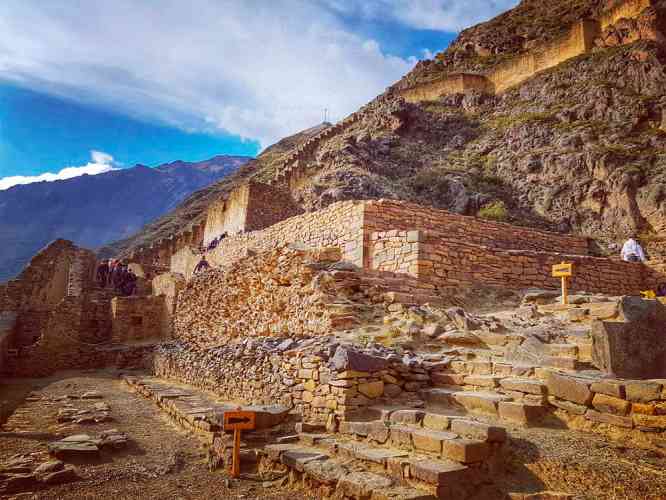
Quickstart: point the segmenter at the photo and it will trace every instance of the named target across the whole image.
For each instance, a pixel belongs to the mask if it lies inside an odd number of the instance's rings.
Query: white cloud
[[[347,0],[324,0],[328,6],[334,10],[350,15],[360,16],[369,19],[390,19],[415,29],[421,29],[456,32],[488,19],[492,16],[516,6],[520,0],[365,0],[361,2],[351,2]]]
[[[91,161],[82,166],[69,166],[62,169],[57,173],[46,173],[35,176],[13,176],[0,178],[0,191],[8,189],[13,186],[23,184],[27,184],[45,181],[49,182],[59,180],[69,179],[83,175],[95,175],[111,171],[116,169],[113,157],[107,153],[91,150]]]
[[[337,120],[359,108],[411,69],[415,60],[385,54],[378,42],[350,31],[339,14],[346,11],[369,17],[385,14],[398,22],[419,28],[452,29],[473,18],[496,13],[499,4],[511,4],[510,0],[394,0],[343,1],[339,0],[161,0],[155,3],[141,0],[50,0],[3,0],[0,5],[0,77],[59,95],[79,99],[139,117],[166,122],[188,130],[221,129],[267,145],[284,136],[321,122],[324,107]]]

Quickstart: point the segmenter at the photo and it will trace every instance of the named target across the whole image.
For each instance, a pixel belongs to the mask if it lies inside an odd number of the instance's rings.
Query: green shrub
[[[503,221],[507,220],[508,216],[508,211],[503,201],[496,201],[487,204],[478,211],[477,216],[481,218],[498,221]]]

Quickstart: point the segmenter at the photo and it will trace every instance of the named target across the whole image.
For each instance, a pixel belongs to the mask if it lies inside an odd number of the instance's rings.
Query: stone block
[[[450,422],[448,416],[432,413],[426,413],[423,419],[423,427],[434,430],[440,430],[440,431],[448,429]]]
[[[632,418],[634,425],[638,428],[644,429],[648,429],[652,430],[656,432],[660,432],[666,430],[666,416],[655,416],[649,415],[633,414]]]
[[[625,399],[626,396],[624,383],[619,381],[607,380],[602,380],[593,383],[590,388],[593,392],[597,393],[606,394],[606,395],[621,399]]]
[[[339,346],[336,351],[329,364],[332,369],[339,372],[346,371],[369,372],[375,372],[387,368],[388,363],[386,359],[376,356],[372,356],[344,346]]]
[[[384,392],[384,381],[377,381],[375,382],[362,383],[358,385],[358,391],[362,394],[369,398],[373,399],[382,396]]]
[[[460,438],[450,440],[442,441],[442,456],[448,459],[456,461],[465,464],[480,462],[486,459],[490,454],[490,448],[489,444],[483,441]]]
[[[458,463],[448,460],[422,460],[417,459],[410,462],[410,471],[412,476],[416,479],[432,485],[440,486],[447,485],[454,485],[466,479],[467,475],[468,467]]]
[[[639,297],[623,297],[619,304],[619,313],[623,321],[593,321],[591,330],[593,342],[593,362],[600,370],[617,377],[633,379],[642,379],[666,377],[666,342],[663,342],[663,326],[666,322],[666,307],[658,301],[644,300]]]
[[[433,372],[431,375],[431,379],[434,385],[463,385],[466,376],[463,374],[451,373]]]
[[[356,498],[361,499],[370,498],[375,490],[381,491],[392,486],[393,482],[390,478],[369,472],[351,472],[341,478],[337,485],[338,491],[351,498]]]
[[[389,418],[391,423],[401,424],[406,425],[413,425],[420,426],[422,421],[425,416],[425,412],[421,410],[399,410],[392,413]]]
[[[627,400],[634,402],[642,402],[644,403],[661,399],[662,386],[660,383],[644,381],[635,381],[633,382],[628,382],[625,386]]]
[[[474,411],[496,415],[498,411],[497,407],[500,401],[511,401],[510,397],[504,396],[496,393],[476,391],[461,391],[454,394],[454,400],[469,411]]]
[[[591,404],[597,411],[614,415],[625,416],[629,413],[632,404],[625,400],[599,393],[596,393]]]
[[[534,405],[515,402],[500,402],[498,410],[500,418],[522,425],[530,425],[539,422],[544,416],[546,412],[545,407],[538,405]]]
[[[517,391],[530,394],[540,395],[544,395],[548,392],[546,386],[539,381],[534,379],[524,378],[505,378],[500,381],[500,384],[503,389],[513,391]]]
[[[469,375],[464,378],[464,385],[470,385],[489,388],[494,388],[498,386],[500,378],[492,375]]]
[[[439,454],[442,450],[442,442],[456,438],[456,434],[450,432],[429,430],[430,429],[417,429],[412,434],[413,446],[418,450],[432,452]]]
[[[593,410],[588,410],[585,414],[585,418],[591,421],[599,423],[608,424],[620,427],[631,428],[633,427],[632,419],[629,417],[618,416],[605,413],[601,413],[597,411]]]
[[[584,405],[580,405],[572,402],[559,399],[553,396],[549,396],[548,399],[549,404],[563,410],[573,414],[580,415],[584,415],[588,409],[588,407]]]
[[[593,394],[589,388],[590,384],[582,380],[567,376],[551,371],[547,371],[545,375],[545,381],[549,394],[564,400],[587,406],[592,402]]]
[[[409,427],[398,425],[394,425],[390,427],[390,440],[393,445],[400,448],[412,448],[412,434],[414,429]]]
[[[495,426],[472,420],[456,418],[451,421],[451,431],[462,436],[466,437],[490,442],[501,443],[506,441],[507,435],[506,430],[502,427]]]

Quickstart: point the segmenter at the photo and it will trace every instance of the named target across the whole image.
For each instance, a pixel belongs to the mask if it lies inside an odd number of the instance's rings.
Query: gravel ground
[[[250,474],[238,481],[230,481],[224,471],[210,472],[207,467],[204,448],[195,437],[189,435],[169,422],[152,402],[129,391],[116,373],[100,371],[95,373],[74,372],[37,380],[13,380],[0,383],[0,399],[8,401],[8,407],[17,409],[6,425],[17,429],[68,435],[80,433],[95,435],[106,429],[115,428],[129,435],[130,443],[126,450],[103,453],[99,461],[76,464],[81,481],[3,498],[40,499],[186,499],[235,498],[290,499],[313,498],[303,491],[294,491],[282,485],[279,479],[270,483]],[[500,490],[515,492],[560,491],[574,494],[581,499],[666,499],[666,457],[656,452],[627,447],[620,442],[612,442],[600,435],[556,428],[509,428],[511,439],[507,449],[506,474],[493,478]],[[69,395],[79,395],[92,390],[99,391],[110,406],[113,421],[90,425],[60,424],[55,420],[58,410],[65,403],[48,401],[24,401],[30,390],[51,398]],[[46,440],[0,438],[0,462],[18,454],[32,454],[40,461],[47,461]],[[85,401],[73,399],[70,403],[85,406]]]
[[[282,487],[279,481],[264,485],[263,478],[248,476],[232,482],[224,471],[210,472],[206,464],[205,451],[197,439],[177,428],[164,418],[152,402],[128,391],[120,380],[112,372],[78,373],[60,375],[49,379],[4,381],[10,385],[0,385],[0,399],[25,394],[24,388],[52,397],[81,394],[92,389],[104,394],[104,401],[110,405],[113,421],[89,425],[57,424],[56,417],[60,403],[48,404],[43,401],[25,402],[18,408],[19,416],[11,417],[8,424],[17,423],[18,429],[44,432],[61,432],[67,435],[82,433],[93,435],[107,429],[115,428],[129,435],[130,443],[126,450],[104,453],[95,463],[75,463],[82,480],[77,482],[3,498],[40,499],[174,499],[240,498],[291,499],[309,498],[303,493]],[[33,454],[41,460],[47,460],[46,441],[6,438],[0,438],[0,461],[4,461],[16,454]],[[73,400],[76,405],[84,402]]]

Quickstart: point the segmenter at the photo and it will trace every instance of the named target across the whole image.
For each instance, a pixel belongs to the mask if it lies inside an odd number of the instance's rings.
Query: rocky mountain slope
[[[586,234],[606,241],[617,240],[634,231],[652,239],[666,234],[666,46],[666,1],[655,0],[637,18],[621,19],[599,33],[593,50],[539,73],[499,95],[474,91],[411,104],[398,96],[401,89],[457,72],[483,74],[493,67],[557,39],[581,19],[595,18],[622,0],[553,0],[545,10],[540,0],[524,0],[516,8],[492,20],[462,32],[455,42],[431,61],[422,62],[384,94],[365,107],[361,118],[319,143],[306,160],[309,180],[292,193],[305,209],[314,210],[343,199],[398,198],[465,213],[549,229]],[[270,178],[276,165],[260,157],[242,175]],[[215,187],[218,193],[229,187],[231,179]]]
[[[153,168],[140,165],[127,169],[114,171],[94,176],[83,176],[63,181],[38,183],[16,186],[0,193],[0,282],[10,278],[20,271],[34,253],[56,237],[69,239],[83,246],[94,248],[134,233],[148,222],[171,210],[190,194],[235,171],[251,158],[235,156],[218,156],[206,161],[193,163],[179,161]]]

